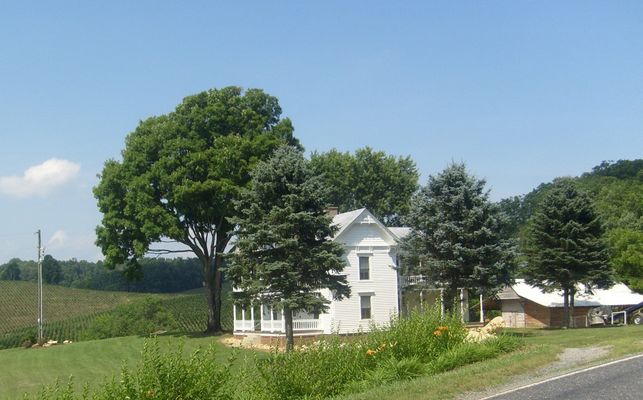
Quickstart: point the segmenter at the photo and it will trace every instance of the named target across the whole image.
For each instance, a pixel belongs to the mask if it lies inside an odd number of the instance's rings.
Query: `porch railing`
[[[422,275],[414,275],[410,276],[401,276],[401,286],[404,287],[421,284],[428,282],[426,276]]]
[[[293,331],[312,331],[321,330],[320,320],[316,319],[293,320]],[[261,320],[261,332],[270,332],[281,333],[285,331],[283,320]],[[255,320],[234,320],[234,331],[255,331]]]
[[[234,323],[234,330],[237,331],[253,331],[254,329],[254,321],[252,320],[235,320]]]

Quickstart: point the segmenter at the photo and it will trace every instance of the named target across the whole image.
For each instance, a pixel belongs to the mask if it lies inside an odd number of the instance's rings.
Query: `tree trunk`
[[[288,306],[284,306],[283,309],[285,326],[286,342],[286,351],[289,352],[294,349],[294,343],[293,320],[293,314],[292,310]]]
[[[205,294],[208,306],[208,319],[205,333],[212,334],[221,332],[221,273],[219,269],[220,257],[221,257],[218,253],[214,258],[206,257],[201,260],[203,265],[205,289]]]
[[[563,290],[564,309],[563,310],[563,327],[569,327],[569,290],[566,286]]]

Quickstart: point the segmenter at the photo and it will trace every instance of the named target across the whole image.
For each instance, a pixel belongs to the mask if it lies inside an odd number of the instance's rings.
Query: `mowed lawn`
[[[610,347],[607,359],[643,352],[643,326],[620,327],[566,330],[506,330],[510,334],[524,337],[526,345],[524,349],[486,361],[477,363],[438,375],[422,377],[411,381],[398,382],[362,393],[340,397],[345,400],[370,399],[385,400],[438,399],[442,400],[456,397],[465,392],[508,383],[514,375],[532,372],[556,360],[557,356],[565,348],[590,347]],[[0,399],[19,399],[24,392],[35,393],[45,384],[51,384],[58,378],[65,382],[71,374],[78,389],[87,381],[94,386],[118,373],[123,363],[134,367],[140,360],[140,355],[144,342],[143,337],[126,337],[103,340],[83,342],[43,349],[26,350],[21,348],[0,351]],[[219,337],[160,336],[159,341],[163,349],[173,348],[183,341],[186,352],[213,344],[217,350],[217,358],[223,361],[230,356],[232,350],[222,345]],[[238,352],[237,364],[258,354],[260,358],[266,354],[246,350]]]
[[[52,384],[57,378],[66,383],[71,374],[74,378],[74,382],[77,388],[81,388],[84,382],[94,386],[119,373],[122,365],[136,366],[139,361],[145,338],[136,336],[74,343],[67,345],[60,345],[49,348],[37,349],[29,349],[17,348],[0,351],[0,399],[14,399],[21,398],[24,392],[37,393],[44,384]],[[160,336],[159,339],[162,349],[171,349],[183,341],[186,354],[199,347],[216,346],[216,357],[224,362],[231,354],[232,350],[219,342],[221,337]],[[254,355],[249,350],[238,351],[238,362],[243,362],[244,357]]]

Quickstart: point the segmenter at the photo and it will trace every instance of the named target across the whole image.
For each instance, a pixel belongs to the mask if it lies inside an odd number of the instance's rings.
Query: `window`
[[[370,278],[370,257],[366,256],[360,256],[359,259],[359,279],[362,280],[369,280]]]
[[[370,319],[371,317],[371,296],[369,295],[360,295],[360,303],[361,315],[361,319]]]

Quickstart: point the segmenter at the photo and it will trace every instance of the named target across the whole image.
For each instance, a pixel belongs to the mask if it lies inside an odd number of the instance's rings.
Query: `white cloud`
[[[64,246],[68,239],[68,236],[64,230],[58,230],[54,232],[54,233],[47,243],[46,247],[51,248],[60,248]]]
[[[80,165],[66,160],[52,158],[38,165],[33,166],[27,169],[22,176],[4,176],[0,177],[0,193],[16,197],[29,197],[38,195],[43,196],[68,183],[77,175],[80,170]]]

